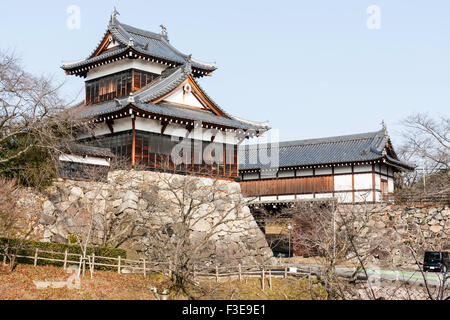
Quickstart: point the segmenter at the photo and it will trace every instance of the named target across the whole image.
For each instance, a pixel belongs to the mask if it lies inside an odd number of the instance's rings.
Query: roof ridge
[[[283,148],[294,147],[302,145],[317,145],[324,144],[337,143],[345,141],[354,141],[368,139],[376,135],[379,131],[375,132],[370,132],[355,134],[337,136],[333,136],[320,138],[306,139],[298,140],[284,141],[278,142],[278,147]],[[259,147],[263,146],[272,145],[276,143],[268,143],[266,144],[257,144],[245,145],[248,147],[253,147],[257,146]]]
[[[142,36],[147,37],[153,38],[157,40],[161,40],[163,38],[162,35],[154,32],[142,29],[126,24],[116,21],[129,33],[134,33]],[[130,29],[128,30],[125,29]]]

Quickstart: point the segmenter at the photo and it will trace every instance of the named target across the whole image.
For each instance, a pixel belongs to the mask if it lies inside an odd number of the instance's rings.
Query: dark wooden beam
[[[166,130],[169,124],[169,122],[167,121],[163,121],[162,120],[161,125],[162,123],[161,134],[165,134],[164,133]]]
[[[135,164],[135,158],[136,140],[135,123],[135,117],[133,113],[132,118],[132,148],[131,163],[133,167]]]
[[[111,133],[114,133],[114,127],[113,129],[114,120],[106,120],[106,123]]]
[[[186,136],[185,134],[185,138],[187,138],[194,128],[194,126],[189,124],[190,125],[186,125],[186,127],[185,127],[187,131]]]

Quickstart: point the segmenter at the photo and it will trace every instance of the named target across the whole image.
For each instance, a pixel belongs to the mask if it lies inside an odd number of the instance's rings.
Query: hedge
[[[54,254],[40,252],[38,257],[43,258],[59,259],[64,260],[65,250],[69,253],[78,254],[83,254],[80,245],[55,243],[49,242],[42,242],[27,240],[23,242],[23,249],[18,251],[18,255],[33,257],[37,248],[40,251],[47,251],[58,252]],[[124,249],[104,247],[89,247],[87,250],[87,255],[92,255],[93,252],[97,256],[116,258],[120,256],[122,258],[126,258],[126,252]],[[13,247],[20,241],[16,239],[2,238],[0,236],[0,254],[2,254],[7,247]],[[50,261],[38,259],[37,262],[38,265],[50,265],[63,266],[64,262]],[[17,258],[17,263],[33,264],[34,260],[30,258]],[[107,264],[115,264],[115,260],[96,258],[95,262]],[[76,261],[80,258],[69,255],[67,260]],[[99,266],[95,268],[104,270],[115,269],[111,267],[107,267]]]

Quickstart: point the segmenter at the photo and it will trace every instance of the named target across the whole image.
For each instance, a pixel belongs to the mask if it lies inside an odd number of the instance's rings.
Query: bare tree
[[[294,243],[294,249],[297,255],[310,256],[315,258],[321,270],[318,276],[328,294],[328,299],[346,299],[357,295],[355,288],[351,283],[355,281],[360,271],[369,279],[366,263],[371,251],[375,248],[369,248],[364,242],[363,232],[374,212],[370,205],[365,204],[349,206],[339,205],[333,200],[324,200],[322,201],[305,201],[297,202],[289,211],[292,217],[293,227],[292,239]],[[345,279],[337,273],[336,266],[351,260],[356,267],[349,279]],[[373,299],[378,298],[368,282],[368,295]]]
[[[397,177],[397,185],[398,187],[397,198],[410,199],[418,198],[426,200],[427,196],[431,196],[434,198],[447,198],[450,193],[450,118],[442,116],[438,119],[434,119],[427,115],[419,113],[409,116],[401,122],[404,128],[402,133],[405,141],[399,150],[401,157],[408,161],[416,163],[418,167],[415,171],[407,173]]]
[[[7,180],[1,177],[0,182],[0,236],[4,238],[4,240],[0,242],[0,250],[4,258],[4,263],[9,262],[9,272],[12,272],[16,266],[16,258],[19,252],[24,247],[25,243],[33,233],[37,226],[39,217],[37,213],[31,210],[25,211],[21,210],[16,206],[21,196],[20,191],[17,187],[15,180]]]
[[[26,72],[21,66],[14,53],[0,51],[0,171],[5,175],[18,176],[17,171],[33,168],[35,173],[42,176],[45,172],[51,178],[43,169],[42,163],[36,162],[37,156],[46,159],[56,157],[63,143],[70,140],[73,126],[73,122],[60,116],[67,105],[60,96],[59,91],[62,85],[55,85],[52,77],[36,77]],[[30,178],[27,173],[19,178]],[[34,153],[34,157],[26,158],[30,153]],[[37,177],[37,185],[41,178]]]
[[[201,268],[216,264],[226,264],[235,262],[230,259],[229,249],[225,243],[218,244],[223,238],[230,237],[240,239],[251,238],[248,233],[259,229],[248,208],[244,209],[247,204],[240,193],[240,189],[222,180],[207,179],[190,176],[185,177],[173,175],[159,174],[158,183],[156,193],[158,206],[154,210],[153,216],[152,236],[149,240],[148,247],[148,254],[153,260],[165,262],[169,260],[172,273],[173,289],[180,290],[189,295],[189,286],[195,283],[194,278],[195,268]]]

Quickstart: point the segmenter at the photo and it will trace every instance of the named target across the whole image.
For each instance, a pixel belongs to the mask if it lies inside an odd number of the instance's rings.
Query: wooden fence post
[[[8,254],[9,248],[9,246],[7,246],[4,252],[3,261],[3,265],[6,266],[6,259]]]
[[[262,287],[263,292],[265,289],[265,271],[263,267],[261,277]]]
[[[309,277],[309,283],[311,289],[312,280],[311,277],[312,269],[311,271],[311,266],[309,266],[309,274],[308,279]]]
[[[272,282],[271,271],[269,268],[269,288],[272,289]]]
[[[143,272],[145,278],[146,276],[146,260],[144,257],[143,262]]]
[[[64,270],[68,269],[67,268],[67,263],[68,251],[66,248],[64,258]]]
[[[239,265],[239,281],[243,280],[242,279],[242,267],[240,263]]]
[[[287,266],[285,266],[284,270],[285,268],[284,273],[284,278],[287,278]]]
[[[219,280],[219,272],[217,264],[216,266],[216,282],[220,281]]]
[[[121,257],[119,254],[118,261],[118,274],[122,273],[121,272]]]
[[[95,265],[95,253],[92,254],[91,270],[91,279],[94,273]]]
[[[35,251],[34,261],[34,265],[36,268],[37,264],[38,253],[39,249],[37,247]]]
[[[80,276],[82,265],[83,256],[81,253],[80,256],[79,267],[77,271],[78,279]]]

